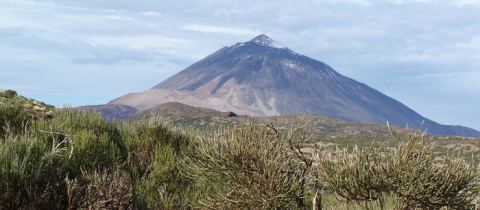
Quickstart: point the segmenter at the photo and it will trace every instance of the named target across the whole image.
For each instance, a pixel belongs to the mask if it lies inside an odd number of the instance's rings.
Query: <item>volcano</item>
[[[452,135],[480,137],[480,132],[466,127],[441,125],[431,120],[427,119],[405,105],[365,84],[354,80],[338,73],[331,67],[324,63],[297,53],[283,46],[265,35],[260,35],[249,41],[235,44],[221,49],[217,51],[150,89],[143,92],[127,94],[110,102],[110,104],[118,104],[131,106],[141,111],[147,110],[168,102],[178,102],[192,106],[208,108],[226,112],[230,111],[241,115],[262,116],[290,115],[300,113],[312,113],[357,122],[373,124],[384,124],[388,123],[399,126],[425,130],[430,134],[441,135]]]

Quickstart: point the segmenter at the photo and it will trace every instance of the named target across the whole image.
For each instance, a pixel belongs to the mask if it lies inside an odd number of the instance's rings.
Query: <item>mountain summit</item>
[[[328,65],[324,63],[294,52],[265,35],[260,35],[249,41],[236,44],[219,50],[159,84],[151,89],[140,93],[131,93],[114,100],[110,104],[119,104],[132,106],[140,110],[146,110],[168,102],[180,102],[188,105],[215,109],[222,111],[232,111],[240,115],[261,116],[287,115],[308,112],[362,123],[383,124],[387,123],[414,128],[425,128],[429,133],[443,135],[480,136],[480,132],[460,126],[444,126],[427,119],[401,103],[362,83],[341,75]]]
[[[257,44],[270,47],[277,48],[285,48],[285,47],[281,45],[266,35],[262,34],[249,41],[252,42],[257,43]]]

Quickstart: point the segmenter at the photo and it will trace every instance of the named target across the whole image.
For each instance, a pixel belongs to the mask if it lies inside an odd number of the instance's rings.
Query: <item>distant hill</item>
[[[182,116],[187,116],[208,117],[212,116],[221,117],[238,117],[238,115],[232,112],[221,112],[216,110],[205,108],[195,107],[180,103],[176,102],[170,102],[158,106],[152,109],[148,110],[148,112],[152,113],[157,113],[161,112],[166,113],[173,113],[177,116],[181,117]]]
[[[115,121],[127,119],[131,117],[141,117],[145,115],[151,115],[156,113],[169,114],[173,116],[180,117],[190,116],[197,117],[235,117],[239,116],[232,112],[222,112],[211,109],[205,108],[201,108],[190,106],[176,102],[171,102],[162,104],[154,108],[140,112],[135,108],[130,106],[124,105],[113,104],[101,105],[94,105],[78,107],[77,109],[84,110],[92,110],[100,114],[105,119],[111,121]]]
[[[338,147],[342,148],[355,146],[362,147],[368,147],[373,144],[389,146],[393,143],[391,134],[401,136],[411,132],[422,132],[417,130],[402,129],[398,127],[394,126],[368,124],[348,121],[323,116],[314,114],[299,114],[286,116],[272,117],[263,117],[249,118],[244,116],[232,117],[227,117],[220,112],[214,110],[190,106],[178,103],[168,103],[156,109],[145,111],[129,119],[136,120],[155,118],[175,129],[184,132],[195,130],[201,132],[214,133],[219,128],[224,127],[239,126],[250,121],[261,124],[273,122],[280,128],[289,128],[299,123],[307,125],[304,128],[308,135],[312,135],[311,142],[306,146],[311,149],[317,147]],[[453,152],[467,158],[471,158],[480,159],[480,140],[472,138],[449,136],[434,137],[434,141],[439,147],[439,152]]]
[[[250,41],[236,44],[219,50],[152,88],[143,92],[127,94],[114,100],[109,104],[116,104],[132,106],[142,112],[168,102],[178,102],[192,106],[203,107],[223,111],[231,111],[240,115],[261,116],[290,115],[300,113],[313,113],[355,122],[384,125],[388,122],[393,125],[418,129],[426,129],[429,133],[437,135],[451,135],[480,137],[480,132],[466,127],[442,125],[437,123],[422,116],[398,101],[364,84],[342,75],[326,64],[295,52],[279,44],[265,35],[260,35]]]
[[[308,130],[316,135],[316,137],[324,140],[332,138],[338,140],[344,138],[354,138],[364,137],[369,139],[365,142],[371,142],[375,136],[381,136],[386,138],[390,137],[390,132],[386,125],[378,125],[358,123],[312,114],[299,114],[286,116],[272,117],[257,117],[253,118],[245,116],[239,116],[231,112],[222,112],[211,109],[190,106],[176,102],[170,102],[140,113],[129,118],[133,120],[155,118],[175,128],[196,129],[205,131],[210,129],[215,130],[220,127],[235,126],[246,123],[250,120],[262,124],[270,122],[274,122],[284,127],[289,127],[294,124],[303,121],[308,123]],[[392,131],[405,133],[407,130],[402,130],[392,126]]]

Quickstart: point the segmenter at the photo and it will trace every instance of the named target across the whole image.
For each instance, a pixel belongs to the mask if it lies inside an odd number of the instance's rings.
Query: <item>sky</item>
[[[0,89],[13,89],[23,95],[61,107],[65,105],[72,106],[102,104],[124,94],[148,89],[220,48],[249,40],[259,34],[264,34],[295,51],[326,63],[342,74],[364,83],[398,100],[426,117],[444,124],[464,125],[480,130],[480,0],[258,0],[254,1],[236,0],[180,0],[172,1],[150,0],[0,0]]]

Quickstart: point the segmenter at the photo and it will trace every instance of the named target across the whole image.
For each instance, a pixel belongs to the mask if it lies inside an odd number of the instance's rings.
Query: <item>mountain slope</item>
[[[414,128],[426,128],[431,134],[444,135],[480,136],[480,132],[468,128],[457,126],[444,126],[427,119],[401,103],[364,84],[344,76],[338,73],[326,64],[296,53],[280,45],[265,35],[261,35],[250,41],[223,48],[194,64],[151,89],[144,92],[125,95],[111,102],[111,104],[122,104],[132,106],[140,110],[146,110],[167,102],[179,102],[189,105],[210,108],[222,111],[232,111],[240,115],[263,116],[286,115],[304,112],[315,113],[335,118],[366,123],[383,124],[387,123]]]

